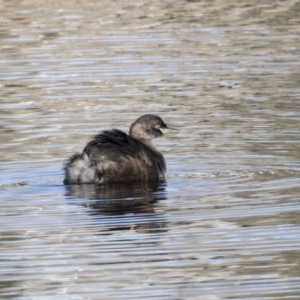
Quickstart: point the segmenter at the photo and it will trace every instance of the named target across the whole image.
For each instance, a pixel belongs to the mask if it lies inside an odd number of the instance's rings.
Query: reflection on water
[[[118,216],[126,216],[123,218],[119,218],[118,225],[114,228],[109,228],[110,231],[121,230],[126,230],[133,228],[138,232],[151,233],[164,231],[164,221],[162,215],[155,212],[155,208],[154,204],[159,200],[164,200],[168,198],[165,190],[166,182],[152,182],[148,183],[140,183],[124,184],[120,183],[116,184],[98,185],[93,184],[77,185],[66,185],[67,195],[73,197],[67,201],[78,203],[78,200],[82,202],[86,199],[93,201],[84,201],[83,205],[92,209],[93,210],[89,212],[93,215]]]
[[[96,201],[92,204],[88,204],[92,207],[101,211],[103,208],[103,212],[120,212],[122,215],[122,211],[130,210],[140,206],[142,206],[154,203],[158,200],[166,199],[165,182],[155,182],[145,183],[141,183],[121,184],[123,183],[102,185],[93,184],[73,185],[66,185],[67,196],[72,196],[78,198],[84,198]]]
[[[57,299],[189,299],[260,299],[277,300],[298,299],[300,292],[299,258],[300,254],[300,199],[299,87],[300,45],[299,24],[300,0],[273,1],[193,0],[114,1],[109,4],[101,0],[77,1],[12,0],[1,2],[0,37],[0,298],[24,300]],[[62,167],[67,157],[83,148],[93,135],[104,129],[117,128],[126,131],[135,119],[145,113],[155,113],[180,130],[179,134],[153,141],[167,160],[167,184],[119,186],[64,186]]]

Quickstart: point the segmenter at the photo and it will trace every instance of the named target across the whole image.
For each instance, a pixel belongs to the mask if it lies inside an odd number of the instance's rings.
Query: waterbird
[[[179,131],[176,129],[168,127],[162,119],[158,116],[150,114],[146,114],[138,118],[131,126],[128,134],[120,130],[116,129],[102,131],[94,137],[94,139],[87,144],[81,153],[76,153],[71,156],[64,166],[65,175],[64,184],[85,184],[90,183],[99,184],[123,182],[125,183],[136,182],[164,181],[166,172],[166,163],[164,157],[152,144],[152,140],[163,135],[171,131]]]

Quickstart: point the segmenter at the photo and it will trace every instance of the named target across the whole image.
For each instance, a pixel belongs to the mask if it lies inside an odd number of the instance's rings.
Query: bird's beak
[[[160,128],[160,131],[164,134],[174,132],[179,132],[179,130],[174,128],[167,127],[165,128]]]

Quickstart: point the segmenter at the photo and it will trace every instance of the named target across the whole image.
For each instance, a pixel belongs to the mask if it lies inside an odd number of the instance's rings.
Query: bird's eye
[[[162,127],[158,124],[154,127],[157,129],[161,128]]]

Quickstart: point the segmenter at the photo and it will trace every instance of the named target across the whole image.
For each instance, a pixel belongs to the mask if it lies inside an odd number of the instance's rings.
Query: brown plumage
[[[119,130],[115,129],[104,131],[94,137],[92,141],[87,144],[82,153],[77,153],[70,157],[64,168],[65,172],[64,184],[70,184],[95,183],[101,184],[115,182],[144,182],[165,180],[166,164],[163,155],[152,145],[151,140],[162,135],[170,129],[159,116],[147,114],[137,119],[130,127],[129,135]]]

